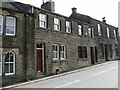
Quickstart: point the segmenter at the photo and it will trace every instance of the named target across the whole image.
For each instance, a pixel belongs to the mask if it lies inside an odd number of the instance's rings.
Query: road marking
[[[81,80],[75,80],[77,81],[73,81],[66,84],[60,85],[62,86],[54,87],[57,88],[61,88],[61,87],[69,85],[80,81]]]
[[[106,72],[116,69],[118,67],[113,67],[111,68],[106,70],[93,74],[93,76],[99,75]]]

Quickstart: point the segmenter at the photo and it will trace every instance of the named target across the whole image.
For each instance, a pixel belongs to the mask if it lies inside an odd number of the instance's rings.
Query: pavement
[[[30,86],[36,88],[34,87],[38,88],[42,87],[43,88],[47,88],[45,87],[50,88],[62,88],[62,87],[66,88],[67,85],[69,88],[73,88],[74,86],[79,88],[79,86],[82,85],[81,88],[82,86],[84,89],[85,85],[86,84],[81,83],[83,84],[80,84],[80,82],[83,82],[92,78],[93,79],[91,76],[87,76],[86,75],[87,72],[87,75],[90,75],[88,74],[94,70],[90,71],[92,70],[85,72],[85,74],[82,74],[82,76],[79,72],[91,69],[95,67],[103,66],[109,64],[116,63],[116,61],[109,61],[109,62],[98,64],[88,67],[72,71],[63,73],[61,74],[51,76],[43,78],[42,78],[35,80],[29,81],[22,83],[17,84],[9,86],[3,87],[3,89],[14,88],[30,88]],[[99,72],[92,74],[93,77],[94,75],[94,77],[99,75],[101,77],[98,77],[102,79],[102,77],[100,75],[100,74],[113,70],[112,72],[114,71],[116,72],[110,74],[113,74],[117,72],[114,70],[116,67],[112,67],[111,69],[107,69],[107,71],[103,71],[105,70],[102,68],[103,70]],[[55,79],[56,78],[58,79],[54,81],[59,81],[59,79],[62,80],[63,78],[63,80],[59,85],[51,84],[51,87],[49,83],[51,82],[56,83],[58,82],[55,82],[51,81]],[[75,77],[80,77],[75,75],[77,75],[80,74],[82,78],[76,78],[70,77],[71,75]],[[94,85],[95,84],[94,82],[92,86],[92,84],[89,84],[92,82],[87,82],[89,86],[89,87],[93,87]],[[63,77],[65,78],[61,77],[62,76],[66,76],[68,77]],[[45,86],[45,84],[48,84],[48,86]],[[79,83],[77,87],[77,84],[74,83]],[[71,84],[75,84],[75,85],[72,86]],[[107,81],[105,85],[109,84],[107,83]],[[105,76],[106,79],[108,76]],[[114,81],[114,78],[111,80]],[[98,79],[96,77],[96,79],[94,81]],[[111,86],[112,88],[111,84],[110,86],[107,86],[109,87]],[[70,76],[67,76],[68,74]],[[49,80],[48,82],[46,81]],[[115,83],[117,82],[116,80]],[[98,84],[100,83],[99,81]],[[58,78],[60,77],[62,78]],[[99,87],[98,85],[97,87]],[[115,87],[114,85],[113,87]],[[86,79],[83,79],[84,78]],[[35,86],[32,86],[33,85]]]

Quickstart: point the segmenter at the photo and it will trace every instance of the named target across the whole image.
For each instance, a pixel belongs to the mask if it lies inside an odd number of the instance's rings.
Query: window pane
[[[0,51],[0,75],[2,75],[2,53]]]
[[[66,27],[69,27],[70,29],[70,22],[66,21]]]
[[[10,64],[10,73],[13,73],[13,64]]]
[[[39,14],[39,19],[42,21],[46,21],[46,15],[42,14]]]
[[[15,19],[13,18],[6,18],[6,22],[7,26],[14,26],[15,22]]]
[[[10,55],[10,62],[14,62],[14,56],[11,52]]]
[[[64,58],[64,52],[60,52],[60,58]]]
[[[78,58],[82,58],[82,47],[78,46]]]
[[[0,62],[0,76],[2,73],[2,64]]]
[[[56,51],[56,47],[57,46],[53,45],[53,51]]]
[[[5,62],[9,62],[9,54],[8,52],[5,56]]]
[[[58,52],[53,52],[53,58],[58,58],[57,53]]]
[[[9,64],[5,64],[5,73],[9,73]]]
[[[57,45],[53,45],[53,58],[59,58],[59,50],[58,52],[59,49]]]
[[[2,54],[0,52],[0,64],[2,61]]]
[[[92,37],[92,29],[90,28],[88,28],[88,36],[91,37]]]
[[[54,19],[54,24],[59,24],[59,19],[55,18]]]
[[[2,34],[2,30],[3,18],[4,17],[0,16],[0,34]]]
[[[116,31],[114,29],[114,37],[116,37]]]
[[[98,25],[98,35],[102,36],[101,35],[101,27],[99,23]]]
[[[82,32],[81,29],[78,30],[80,36],[81,34],[82,36]]]
[[[2,16],[0,16],[0,25],[2,25]]]
[[[0,34],[2,34],[2,26],[0,24]]]
[[[12,27],[8,26],[10,27],[6,27],[6,34],[10,34],[14,35],[14,27]]]
[[[110,37],[109,28],[107,26],[107,37]]]
[[[54,25],[54,30],[60,30],[59,27],[59,25]]]
[[[53,51],[58,51],[58,46],[57,45],[53,45]]]
[[[85,47],[81,48],[83,49],[83,58],[87,58],[87,48]]]

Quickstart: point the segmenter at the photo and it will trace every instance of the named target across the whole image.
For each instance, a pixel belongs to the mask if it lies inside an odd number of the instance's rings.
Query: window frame
[[[54,18],[54,30],[60,31],[60,19],[55,17]],[[55,28],[56,25],[57,28]],[[57,20],[57,24],[56,22]]]
[[[82,25],[79,24],[78,27],[78,31],[79,35],[82,35],[83,34],[82,29]]]
[[[65,49],[65,45],[60,45],[60,48],[63,47],[64,47],[64,51],[62,51],[60,50],[60,58],[61,60],[66,59],[66,55],[65,51],[66,53]],[[64,58],[61,58],[61,53],[65,54],[64,55]]]
[[[102,34],[101,29],[101,25],[99,24],[97,24],[98,30],[98,35],[101,36]]]
[[[2,76],[2,51],[0,51],[0,58],[1,60],[0,65],[1,67],[0,66],[1,70],[0,76]]]
[[[87,59],[88,57],[87,46],[78,46],[78,58],[82,58]]]
[[[71,22],[70,21],[66,21],[66,31],[67,33],[71,33]]]
[[[117,37],[117,34],[115,29],[114,32],[114,37]]]
[[[92,37],[92,28],[90,27],[88,27],[88,37]]]
[[[7,16],[6,19],[6,35],[9,36],[15,36],[16,32],[16,18],[14,17]],[[7,18],[15,20],[14,21],[14,25],[7,25]],[[13,29],[14,31],[14,33],[13,34],[7,33],[7,27],[11,27],[15,29]]]
[[[110,30],[107,26],[107,37],[110,38]]]
[[[0,22],[1,28],[0,36],[1,35],[3,34],[3,16],[1,14],[0,16],[2,19],[1,24]]]
[[[59,60],[59,45],[55,44],[53,44],[53,60]],[[57,46],[57,51],[54,51],[54,46]],[[56,53],[57,57],[58,58],[54,58],[54,53]]]
[[[83,58],[82,51],[82,46],[78,46],[78,58]]]
[[[39,27],[43,28],[47,28],[47,15],[45,14],[39,13]],[[44,20],[43,18],[44,16]],[[42,24],[43,22],[43,26]]]
[[[6,51],[5,58],[6,60],[6,54],[10,53],[14,54],[13,55],[13,62],[7,62],[5,60],[5,64],[8,64],[9,65],[9,74],[8,72],[7,74],[5,70],[5,75],[7,76],[10,75],[14,75],[15,73],[15,56],[16,56],[14,52],[11,51],[7,52]],[[13,64],[13,73],[10,73],[10,65],[9,64]],[[9,55],[9,61],[10,61],[10,54]],[[4,69],[6,70],[6,68]]]

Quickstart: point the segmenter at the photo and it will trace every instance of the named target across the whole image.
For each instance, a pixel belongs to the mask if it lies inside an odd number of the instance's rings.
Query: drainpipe
[[[25,72],[24,70],[25,76],[25,81],[27,81],[27,37],[28,25],[28,15],[25,14],[25,29],[24,36],[25,34],[24,39],[24,58],[25,56],[24,61],[24,68]]]

